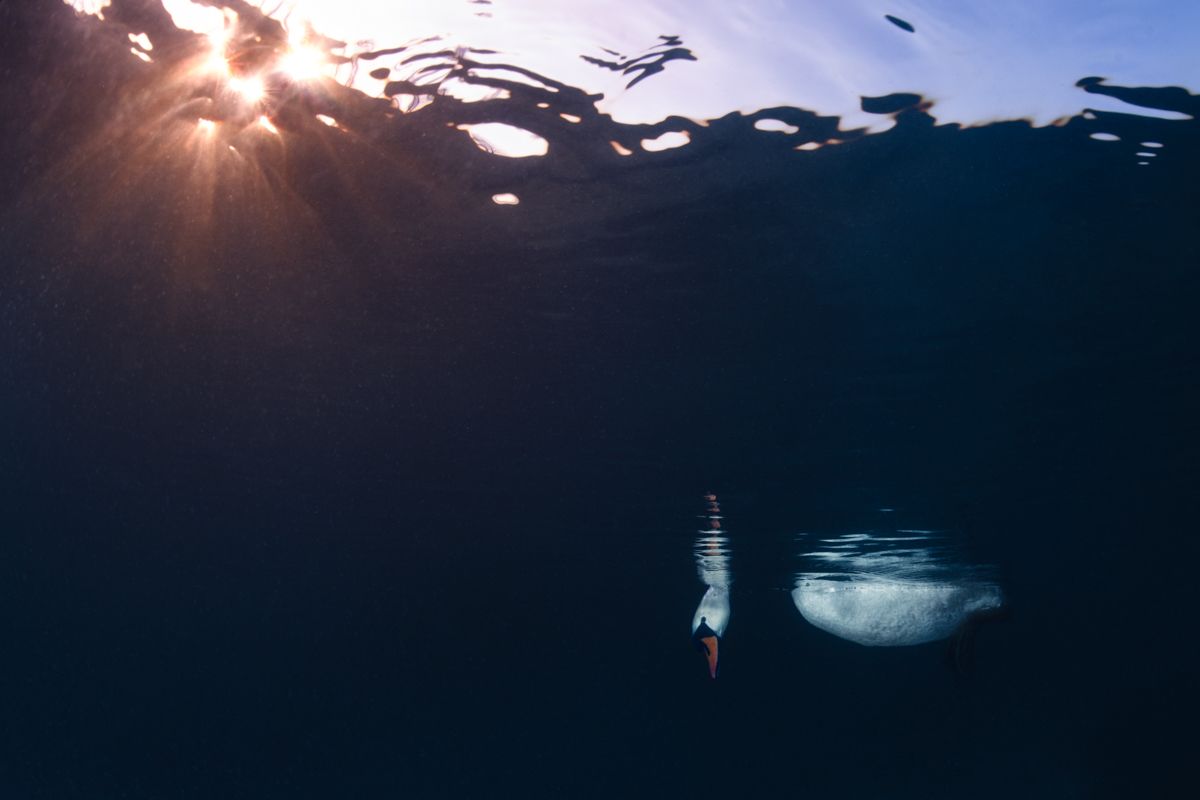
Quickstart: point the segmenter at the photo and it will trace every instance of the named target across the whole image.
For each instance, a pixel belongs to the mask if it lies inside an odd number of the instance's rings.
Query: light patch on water
[[[163,7],[172,18],[175,25],[181,29],[207,36],[215,44],[223,45],[226,28],[237,20],[236,12],[224,10],[210,6],[200,5],[189,0],[162,0]]]
[[[1161,148],[1164,146],[1162,143],[1155,141],[1146,141],[1140,143],[1140,147],[1153,148]]]
[[[686,131],[669,131],[653,139],[642,139],[640,143],[643,149],[650,152],[658,152],[680,147],[690,143],[690,134]]]
[[[428,94],[402,94],[395,95],[392,99],[394,106],[403,113],[413,113],[422,109],[430,105],[434,102],[434,95]]]
[[[453,98],[465,103],[482,102],[507,99],[511,97],[511,92],[503,88],[496,88],[479,84],[470,83],[459,79],[455,78],[441,82],[438,86],[439,94]]]
[[[499,193],[492,195],[492,201],[498,205],[517,205],[520,201],[517,195],[510,193]]]
[[[153,45],[147,34],[143,32],[137,34],[129,33],[128,36],[130,42],[145,51],[153,51]]]
[[[96,16],[101,19],[104,19],[103,10],[111,5],[111,0],[63,0],[66,4],[71,6],[77,11],[81,13]]]
[[[1090,138],[1100,141],[1120,141],[1120,137],[1114,134],[1105,132],[1090,133]]]
[[[530,131],[504,123],[491,123],[467,124],[456,125],[457,129],[467,132],[478,148],[491,154],[511,158],[518,158],[544,156],[549,150],[549,141]]]
[[[754,126],[757,130],[771,132],[779,132],[787,134],[793,134],[799,131],[799,127],[787,123],[780,120],[765,118],[755,121]]]

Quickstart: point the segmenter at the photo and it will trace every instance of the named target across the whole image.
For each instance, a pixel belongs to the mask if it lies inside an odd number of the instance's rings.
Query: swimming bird
[[[708,492],[704,497],[706,508],[701,516],[704,526],[699,532],[695,544],[695,554],[698,576],[707,588],[694,614],[692,624],[692,642],[705,655],[709,669],[710,677],[715,679],[718,669],[719,643],[728,625],[730,614],[729,588],[732,582],[728,544],[728,539],[722,527],[723,516],[716,495]]]
[[[868,646],[898,646],[913,645],[949,638],[975,617],[1000,609],[1004,600],[999,587],[988,583],[960,583],[905,580],[864,576],[848,580],[809,579],[801,578],[792,592],[793,601],[804,618],[815,626],[841,638]]]

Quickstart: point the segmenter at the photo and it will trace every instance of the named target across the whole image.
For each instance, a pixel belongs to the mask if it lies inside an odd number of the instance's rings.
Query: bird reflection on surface
[[[701,516],[703,526],[696,539],[695,554],[699,578],[707,588],[694,614],[692,624],[692,639],[697,648],[704,653],[708,664],[710,676],[715,679],[718,669],[719,644],[728,624],[730,613],[729,590],[732,579],[729,561],[728,537],[724,533],[719,503],[715,494],[705,494],[705,512]]]
[[[800,555],[809,569],[797,574],[792,598],[803,617],[815,626],[838,637],[867,646],[898,646],[913,645],[955,637],[954,657],[957,662],[967,643],[965,636],[979,620],[996,615],[1004,605],[1001,589],[978,567],[966,566],[953,556],[949,543],[938,532],[923,530],[851,533],[827,538],[800,536],[806,550]]]

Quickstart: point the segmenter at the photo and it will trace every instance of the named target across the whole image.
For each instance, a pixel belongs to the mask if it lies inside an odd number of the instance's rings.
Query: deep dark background
[[[154,25],[139,3],[118,3],[105,26],[51,1],[1,4],[0,169],[0,521],[0,795],[11,798],[537,796],[830,793],[854,797],[1158,796],[1183,780],[1193,715],[1198,252],[1197,124],[1109,114],[1040,130],[1018,121],[962,131],[908,109],[894,130],[806,153],[736,114],[700,130],[682,150],[620,159],[607,144],[655,134],[590,115],[577,127],[553,120],[589,107],[580,93],[525,93],[482,109],[444,101],[409,117],[335,88],[277,95],[281,137],[238,139],[246,159],[203,172],[173,70],[196,43],[160,33],[153,66],[129,57],[125,31]],[[969,675],[946,668],[940,647],[865,649],[806,626],[787,597],[796,530],[843,530],[883,505],[919,524],[958,531],[981,561],[997,565],[1012,613],[980,632]],[[702,491],[719,492],[733,542],[734,612],[715,683],[688,644],[688,621],[701,592],[690,553]],[[444,123],[487,119],[533,127],[552,141],[548,157],[515,161],[485,155]],[[831,138],[836,121],[787,108],[810,140]],[[1180,90],[1132,98],[1192,110],[1196,99]],[[1132,154],[1145,139],[1167,145],[1148,167]],[[495,191],[517,192],[519,207],[492,205]],[[342,131],[311,122],[315,110],[338,118]],[[1092,131],[1121,133],[1120,144],[1089,140]]]

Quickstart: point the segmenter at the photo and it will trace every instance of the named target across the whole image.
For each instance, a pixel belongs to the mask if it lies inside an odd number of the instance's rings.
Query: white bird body
[[[727,586],[709,585],[694,614],[692,624],[692,633],[695,633],[703,621],[718,637],[723,635],[728,625],[730,614],[729,592]]]
[[[999,608],[1003,603],[999,587],[989,584],[961,584],[867,578],[848,580],[801,579],[791,594],[797,609],[813,625],[837,636],[867,646],[899,646],[920,644],[949,637],[974,614]]]
[[[720,641],[728,625],[730,614],[729,589],[732,581],[727,537],[721,531],[719,509],[714,495],[709,495],[708,521],[709,529],[699,532],[695,552],[698,576],[705,585],[706,590],[693,616],[692,625],[692,640],[705,655],[711,678],[716,678],[718,668]]]

